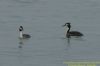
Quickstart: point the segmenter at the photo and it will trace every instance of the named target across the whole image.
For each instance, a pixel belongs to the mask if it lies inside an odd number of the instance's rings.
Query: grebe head
[[[70,26],[71,23],[67,22],[69,23],[65,23],[63,26],[63,27],[66,26],[69,28],[71,28],[71,24]]]
[[[21,27],[20,25],[19,31],[23,31],[24,30],[22,25]]]

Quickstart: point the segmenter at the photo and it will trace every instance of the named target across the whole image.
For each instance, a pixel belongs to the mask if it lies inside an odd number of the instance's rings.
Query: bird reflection
[[[23,39],[20,39],[19,42],[19,48],[22,48],[23,44],[24,46]]]
[[[67,43],[70,44],[70,38],[67,38]]]
[[[22,63],[23,65],[23,50],[22,45],[23,47],[23,42],[19,42],[19,49],[18,54],[19,52],[18,58],[20,66]]]
[[[71,47],[70,42],[71,39],[69,38],[67,38],[67,50]]]
[[[72,47],[71,46],[70,42],[71,38],[62,38],[64,39],[64,43],[66,47],[66,50],[68,50]]]

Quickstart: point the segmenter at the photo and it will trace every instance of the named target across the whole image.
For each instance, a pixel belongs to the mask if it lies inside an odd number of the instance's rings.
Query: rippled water
[[[100,60],[100,15],[100,1],[98,0],[0,0],[0,66],[66,66],[66,65],[62,63],[67,60]],[[72,26],[72,30],[77,30],[83,33],[84,35],[84,37],[80,38],[73,37],[70,39],[69,40],[65,38],[65,35],[66,29],[61,26],[66,22],[71,22]],[[31,39],[27,40],[20,40],[18,39],[19,35],[18,29],[21,24],[24,28],[24,32],[27,33],[28,33],[32,36]]]

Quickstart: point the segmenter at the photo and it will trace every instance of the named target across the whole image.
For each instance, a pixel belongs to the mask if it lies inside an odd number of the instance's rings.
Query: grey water
[[[0,0],[0,66],[67,66],[62,62],[65,62],[67,60],[89,60],[87,61],[94,60],[100,60],[100,0]],[[69,39],[65,38],[66,28],[62,27],[66,22],[71,22],[72,28],[71,30],[76,30],[81,32],[85,35],[81,38],[73,37]],[[19,40],[19,33],[18,29],[21,24],[24,28],[24,33],[27,33],[31,35],[31,38],[27,40]]]

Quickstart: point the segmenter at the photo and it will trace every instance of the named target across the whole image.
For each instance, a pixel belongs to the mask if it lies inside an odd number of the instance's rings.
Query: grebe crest
[[[27,39],[31,37],[29,34],[23,34],[23,29],[24,31],[23,26],[20,26],[19,29],[20,34],[19,38],[22,39]]]
[[[70,31],[71,27],[71,23],[66,23],[62,26],[67,26],[68,28],[66,35],[67,38],[70,38],[70,36],[75,36],[80,37],[84,35],[80,32],[78,31]]]

